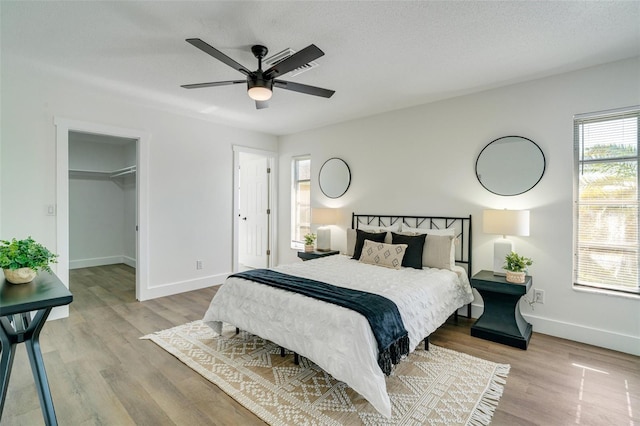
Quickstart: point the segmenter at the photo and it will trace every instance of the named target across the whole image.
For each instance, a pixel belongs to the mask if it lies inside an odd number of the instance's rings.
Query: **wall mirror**
[[[544,173],[546,166],[544,154],[538,145],[528,138],[517,136],[507,136],[496,139],[485,146],[478,156],[476,163],[476,174],[479,181],[484,188],[497,195],[510,196],[521,194],[530,190],[540,181]]]
[[[348,165],[341,158],[331,158],[322,165],[319,174],[319,186],[324,195],[330,198],[339,198],[347,191],[350,185],[351,174]]]

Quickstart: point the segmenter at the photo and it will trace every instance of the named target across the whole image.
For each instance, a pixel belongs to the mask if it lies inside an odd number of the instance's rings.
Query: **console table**
[[[17,343],[25,343],[40,402],[41,407],[46,425],[57,425],[57,421],[46,373],[39,342],[39,336],[49,314],[53,307],[66,305],[72,302],[73,296],[56,275],[41,271],[32,282],[24,284],[12,284],[0,277],[0,348],[1,352],[0,363],[0,420],[1,420]],[[31,316],[31,311],[35,311],[35,316]]]
[[[507,282],[504,276],[495,276],[492,271],[483,270],[474,275],[471,279],[471,285],[481,294],[484,304],[484,312],[471,328],[471,335],[485,339],[523,349],[527,349],[532,332],[532,326],[523,317],[519,308],[519,299],[528,292],[532,284],[532,276],[525,276],[525,284],[516,284]]]

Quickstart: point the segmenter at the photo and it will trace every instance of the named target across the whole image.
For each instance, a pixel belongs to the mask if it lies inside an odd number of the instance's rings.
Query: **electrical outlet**
[[[545,303],[545,297],[544,290],[536,289],[534,291],[534,303],[543,304]]]
[[[196,269],[199,270],[203,269],[203,264],[202,260],[196,260]]]

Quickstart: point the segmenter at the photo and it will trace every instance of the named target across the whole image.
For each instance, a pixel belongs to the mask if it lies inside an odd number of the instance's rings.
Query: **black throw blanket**
[[[403,356],[409,354],[409,338],[397,307],[392,301],[380,295],[336,286],[326,283],[290,275],[267,269],[259,269],[237,273],[230,276],[248,280],[293,292],[351,309],[363,315],[368,321],[377,342],[379,352],[378,364],[383,372],[387,375],[391,374],[392,367],[400,361]]]

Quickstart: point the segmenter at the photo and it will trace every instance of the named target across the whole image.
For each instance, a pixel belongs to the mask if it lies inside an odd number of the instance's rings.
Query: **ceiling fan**
[[[246,80],[233,80],[182,85],[181,87],[189,89],[230,85],[246,83],[249,97],[255,100],[257,109],[268,108],[268,101],[272,95],[273,87],[284,89],[306,94],[329,98],[333,95],[335,91],[288,81],[280,80],[276,78],[311,62],[324,55],[323,51],[313,44],[277,63],[266,70],[262,71],[262,61],[269,49],[261,45],[252,46],[251,51],[258,60],[258,70],[250,71],[246,68],[220,51],[198,38],[191,38],[185,40],[192,45],[245,75]]]

